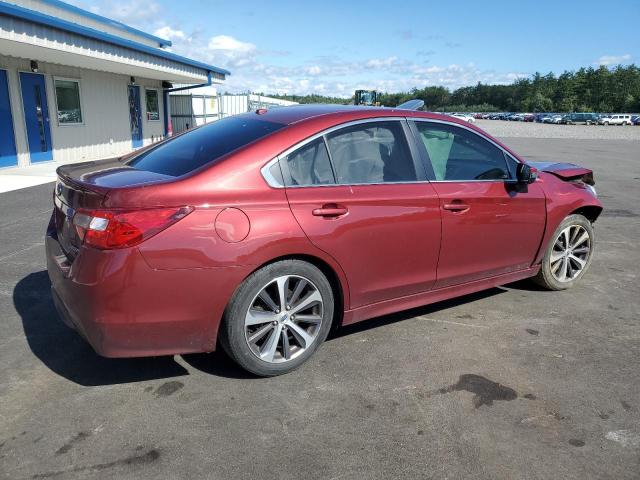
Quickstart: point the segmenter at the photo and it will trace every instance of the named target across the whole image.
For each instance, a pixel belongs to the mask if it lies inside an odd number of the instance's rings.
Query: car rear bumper
[[[47,266],[52,288],[53,301],[64,323],[78,331],[91,345],[98,354],[107,357],[139,357],[211,351],[215,350],[218,327],[227,303],[236,287],[250,271],[249,267],[234,267],[195,269],[159,270],[149,267],[137,248],[104,251],[83,247],[73,263],[68,263],[55,236],[48,233],[46,238]]]

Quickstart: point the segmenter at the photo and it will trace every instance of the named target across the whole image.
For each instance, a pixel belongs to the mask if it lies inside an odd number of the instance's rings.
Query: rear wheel
[[[533,281],[550,290],[562,290],[572,287],[585,273],[590,265],[595,244],[594,230],[590,221],[582,215],[575,214],[567,217],[556,229],[543,258],[540,271]]]
[[[259,376],[272,376],[287,373],[298,367],[311,356],[325,339],[331,327],[334,310],[334,300],[331,286],[322,272],[311,264],[298,260],[283,260],[264,267],[249,276],[236,292],[226,311],[220,334],[220,341],[227,354],[245,369]]]

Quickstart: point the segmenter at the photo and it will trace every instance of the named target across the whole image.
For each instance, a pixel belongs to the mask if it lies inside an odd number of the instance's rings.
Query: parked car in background
[[[534,122],[535,119],[535,115],[530,113],[523,114],[522,121],[527,122]]]
[[[560,114],[556,114],[552,116],[547,123],[556,124],[560,124],[562,121],[563,117],[564,116]]]
[[[571,113],[563,116],[560,123],[567,124],[579,124],[594,125],[598,123],[598,118],[597,114],[593,113]]]
[[[474,123],[475,119],[472,115],[464,113],[454,113],[450,115],[470,123]]]
[[[598,123],[602,125],[632,125],[631,116],[630,114],[616,114],[612,115],[606,116],[599,119]]]
[[[134,357],[209,352],[220,346],[241,366],[259,376],[286,374],[309,360],[334,326],[338,327],[528,278],[551,290],[564,290],[578,283],[591,264],[595,240],[592,224],[603,210],[594,190],[593,171],[576,165],[527,162],[496,139],[460,118],[415,111],[330,105],[307,105],[244,113],[204,125],[117,159],[60,166],[52,200],[54,204],[45,239],[53,301],[63,320],[82,335],[99,354],[109,357]],[[335,369],[350,358],[336,359]]]
[[[640,125],[640,115],[636,115],[632,116],[632,123],[635,125]]]

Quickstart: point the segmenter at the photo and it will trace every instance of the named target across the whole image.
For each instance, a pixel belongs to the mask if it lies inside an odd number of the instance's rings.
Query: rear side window
[[[478,135],[463,128],[442,124],[426,122],[415,122],[421,140],[425,147],[436,181],[500,180],[510,178],[508,167],[502,150]]]
[[[334,177],[330,161],[324,140],[321,137],[301,147],[283,158],[284,168],[288,173],[287,185],[294,186],[323,185],[335,183]]]
[[[239,117],[232,117],[211,123],[174,138],[161,145],[135,157],[126,164],[139,169],[172,176],[181,176],[207,164],[213,162],[227,154],[259,139],[284,127],[285,125],[266,121]]]
[[[415,168],[402,127],[398,121],[380,121],[361,124],[339,130],[326,136],[338,184],[359,184],[416,181],[417,177]]]

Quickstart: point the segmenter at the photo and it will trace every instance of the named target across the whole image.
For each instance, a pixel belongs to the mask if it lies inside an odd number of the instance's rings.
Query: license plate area
[[[55,217],[56,221],[56,229],[59,243],[62,250],[69,260],[73,261],[79,252],[79,248],[81,243],[73,225],[73,217],[75,213],[75,210],[67,205],[57,196],[55,196],[54,201],[56,209],[56,213]]]

